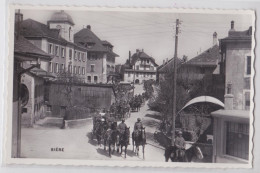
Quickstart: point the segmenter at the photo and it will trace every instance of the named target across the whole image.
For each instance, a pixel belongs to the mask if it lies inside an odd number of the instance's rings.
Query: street
[[[110,159],[108,155],[108,151],[104,151],[103,145],[98,147],[96,139],[92,140],[91,139],[92,123],[92,119],[89,119],[86,124],[86,126],[82,126],[77,128],[69,129],[60,129],[59,127],[37,126],[37,125],[33,128],[22,128],[22,157],[29,158],[58,158],[65,159],[63,158],[71,159],[110,160],[125,160],[123,152],[121,157],[121,155],[115,152]],[[130,126],[130,131],[132,132],[136,121],[139,116],[141,118],[143,123],[146,128],[147,142],[148,143],[145,147],[145,161],[164,161],[164,152],[163,148],[158,145],[153,139],[153,134],[158,126],[159,120],[155,118],[158,113],[148,110],[147,101],[139,112],[132,112],[130,118],[126,119],[127,126]],[[127,160],[143,160],[140,147],[140,157],[136,156],[134,152],[133,153],[132,139],[130,139],[130,144],[127,150]],[[139,85],[136,89],[136,91],[141,93],[142,85]]]

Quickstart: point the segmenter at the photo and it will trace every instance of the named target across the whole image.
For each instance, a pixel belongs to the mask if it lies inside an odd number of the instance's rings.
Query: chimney
[[[144,49],[142,49],[142,52],[144,52]]]
[[[139,53],[141,51],[138,49],[136,49],[136,53]]]
[[[24,21],[23,20],[23,15],[24,14],[20,13],[20,8],[16,14],[15,12],[15,23],[20,22]]]
[[[131,62],[131,51],[129,51],[129,65]]]
[[[230,31],[235,31],[234,26],[234,21],[231,21],[231,27]]]
[[[20,13],[20,8],[16,14],[15,12],[15,35],[16,35],[15,39],[18,39],[21,33],[21,25],[20,27],[22,20],[23,22],[23,14]]]
[[[217,34],[215,31],[213,34],[213,46],[218,45]]]
[[[166,58],[166,63],[168,63],[168,58]]]
[[[233,110],[233,103],[234,97],[232,93],[232,86],[231,82],[228,82],[227,87],[227,91],[224,97],[225,101],[225,109],[228,110]]]
[[[91,30],[91,25],[87,25],[87,29]]]
[[[163,65],[165,65],[165,60],[163,60]]]

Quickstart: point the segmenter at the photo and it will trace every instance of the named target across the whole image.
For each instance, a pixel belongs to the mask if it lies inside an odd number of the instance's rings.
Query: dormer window
[[[96,44],[94,43],[87,43],[86,46],[86,47],[90,49]]]

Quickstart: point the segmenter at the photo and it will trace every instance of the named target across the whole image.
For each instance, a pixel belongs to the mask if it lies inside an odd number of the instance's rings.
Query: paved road
[[[70,129],[60,129],[56,127],[43,127],[39,126],[34,128],[22,128],[22,157],[31,158],[62,158],[75,159],[108,160],[124,160],[123,155],[116,153],[110,159],[107,152],[103,150],[103,147],[97,146],[96,140],[91,140],[92,120],[87,122],[86,126]],[[155,144],[152,139],[152,135],[158,126],[159,121],[152,117],[154,116],[154,112],[147,110],[148,108],[146,104],[141,108],[140,112],[136,112],[132,113],[130,118],[126,120],[126,124],[130,127],[131,133],[135,124],[137,117],[140,117],[146,127],[146,131],[149,145],[148,143],[145,148],[145,161],[164,161],[163,155],[164,151],[160,148],[154,146],[150,144]],[[129,144],[127,154],[127,160],[138,160],[143,161],[142,157],[137,157],[132,150],[134,148]],[[65,149],[62,151],[51,151],[51,148],[56,148],[56,147]]]

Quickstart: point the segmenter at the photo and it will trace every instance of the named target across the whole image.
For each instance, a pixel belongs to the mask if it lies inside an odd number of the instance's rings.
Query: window
[[[88,76],[87,78],[87,82],[90,83],[91,83],[91,76]]]
[[[71,42],[71,27],[69,27],[69,39]]]
[[[53,68],[52,70],[53,66],[52,68],[52,62],[49,62],[49,66],[48,69],[49,67],[49,72],[53,72]]]
[[[55,72],[58,73],[59,71],[59,64],[57,63],[55,63]]]
[[[91,60],[97,60],[97,55],[94,53],[90,53],[89,58]]]
[[[68,65],[68,72],[71,73],[72,73],[72,65]]]
[[[85,75],[85,67],[82,67],[82,75]]]
[[[69,58],[72,59],[72,49],[69,49]]]
[[[131,75],[129,71],[128,76],[129,78]]]
[[[137,65],[136,68],[136,70],[139,70],[139,65]]]
[[[52,106],[51,105],[47,105],[47,110],[45,111],[50,112],[52,111]]]
[[[146,74],[144,72],[143,77],[146,77]]]
[[[251,101],[250,96],[250,91],[244,91],[244,109],[246,110],[250,110],[250,101],[251,103],[250,99]]]
[[[150,70],[154,70],[154,67],[152,66],[150,66]]]
[[[139,73],[136,73],[136,77],[139,77]]]
[[[59,56],[59,46],[57,44],[55,47],[55,55],[58,56]]]
[[[78,66],[78,73],[80,76],[81,73],[80,66]]]
[[[78,52],[74,51],[74,59],[77,60],[77,53]]]
[[[77,74],[77,68],[78,67],[74,66],[74,70],[73,73],[76,74]]]
[[[77,52],[77,56],[79,61],[81,61],[81,59],[80,52]]]
[[[248,160],[249,148],[249,124],[232,122],[226,122],[226,154],[232,156]]]
[[[149,60],[147,60],[148,65],[149,64]]]
[[[81,57],[83,58],[81,58],[84,63],[85,61],[85,53],[81,53]]]
[[[61,64],[60,67],[60,72],[64,72],[64,64]]]
[[[64,58],[65,56],[65,48],[62,47],[61,50],[61,57]]]
[[[53,44],[49,44],[48,50],[49,54],[53,54]]]
[[[94,83],[97,83],[98,81],[98,77],[96,76],[94,76]]]
[[[91,72],[95,72],[95,65],[92,64],[91,67]]]
[[[246,75],[251,75],[251,56],[247,56],[246,59],[246,71],[245,69]]]

